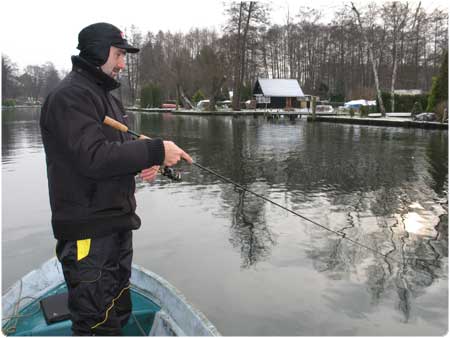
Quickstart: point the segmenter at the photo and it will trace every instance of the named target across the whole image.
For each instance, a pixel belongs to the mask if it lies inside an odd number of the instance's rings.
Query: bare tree
[[[49,62],[48,62],[42,66],[43,72],[43,83],[41,88],[40,89],[39,97],[44,98],[54,89],[61,80],[60,76],[53,63]]]
[[[363,36],[365,42],[368,49],[370,62],[371,62],[375,83],[379,105],[382,116],[386,116],[386,111],[383,102],[380,86],[378,74],[378,67],[374,57],[373,44],[369,41],[368,34],[366,30],[373,31],[375,27],[375,19],[376,15],[375,15],[374,11],[368,14],[368,19],[367,17],[368,25],[368,29],[364,28],[363,21],[359,12],[356,8],[352,1],[352,10],[355,12],[360,30],[360,31]]]
[[[127,30],[130,42],[141,47],[140,53],[127,55],[127,69],[123,74],[122,95],[126,104],[134,104],[140,93],[140,88],[148,86],[155,89],[159,98],[156,102],[171,100],[184,103],[200,89],[212,102],[219,97],[224,97],[231,88],[234,92],[234,108],[239,109],[240,101],[251,94],[251,88],[258,77],[297,78],[304,92],[308,94],[327,96],[332,100],[341,102],[348,99],[378,97],[381,111],[385,111],[380,91],[391,91],[391,99],[395,88],[430,90],[432,79],[439,71],[440,60],[448,45],[448,12],[440,10],[429,12],[420,4],[407,15],[407,0],[394,1],[381,5],[373,4],[367,11],[359,12],[352,3],[352,10],[347,6],[338,7],[331,22],[323,22],[322,12],[304,6],[296,13],[288,9],[283,23],[270,25],[267,18],[270,8],[259,2],[236,2],[226,4],[224,8],[229,21],[220,33],[212,29],[193,28],[188,33],[146,32],[142,34],[133,26]],[[2,57],[2,95],[40,98],[57,80],[58,74],[45,65],[28,67],[21,72],[6,67],[15,63]],[[13,87],[17,90],[14,94],[9,91]]]
[[[420,32],[423,20],[423,11],[421,11],[421,2],[419,2],[414,15],[411,28],[409,41],[413,43],[414,48],[410,50],[413,58],[412,61],[414,69],[414,85],[417,89],[418,85],[419,69],[419,46]]]
[[[230,35],[235,36],[235,43],[233,47],[234,54],[233,61],[233,101],[232,105],[234,110],[240,110],[240,105],[242,84],[245,77],[247,50],[251,33],[255,34],[257,32],[258,24],[267,22],[267,13],[268,9],[267,5],[253,1],[248,2],[232,3],[226,11],[229,16],[229,20],[226,29]]]
[[[403,2],[389,3],[383,6],[372,5],[367,12],[361,13],[359,22],[355,11],[348,11],[348,7],[338,8],[331,23],[321,23],[322,16],[319,11],[304,6],[294,17],[288,11],[285,22],[281,25],[270,25],[266,22],[259,3],[252,5],[249,18],[250,2],[226,4],[226,12],[229,17],[228,24],[221,33],[206,29],[193,29],[187,33],[146,33],[140,55],[138,75],[140,85],[151,84],[159,86],[165,99],[172,100],[177,98],[190,97],[200,88],[211,100],[212,92],[212,76],[222,73],[220,68],[227,69],[227,78],[223,84],[213,86],[224,91],[232,88],[235,94],[234,108],[238,110],[240,102],[249,92],[257,77],[296,77],[306,93],[324,96],[340,101],[363,97],[369,99],[379,95],[381,91],[392,91],[396,88],[418,88],[428,91],[431,85],[431,78],[439,71],[435,59],[441,56],[445,48],[447,25],[445,20],[447,13],[437,11],[428,14],[421,6],[403,22],[401,14],[406,6]],[[198,67],[199,55],[208,46],[220,60],[220,64],[215,63],[214,58],[207,61],[208,67]],[[220,83],[223,78],[219,76],[215,83]]]
[[[409,18],[409,7],[408,3],[404,4],[404,5],[397,1],[383,5],[382,10],[382,16],[390,33],[391,44],[392,52],[392,63],[391,90],[391,111],[395,111],[395,85],[397,77],[397,73],[399,53],[398,46],[401,34],[406,25]]]
[[[202,77],[202,88],[207,95],[210,101],[209,108],[211,111],[215,111],[216,100],[226,80],[223,56],[209,46],[205,46],[201,49],[197,59],[197,68]]]
[[[15,98],[18,94],[19,90],[18,86],[19,86],[17,79],[17,72],[18,70],[16,64],[14,64],[8,56],[2,54],[2,100],[10,98]]]
[[[139,83],[139,67],[140,57],[139,53],[128,53],[126,60],[126,77],[128,88],[129,94],[129,98],[131,105],[135,104],[137,96]],[[142,35],[136,27],[132,25],[127,33],[127,37],[131,45],[135,46],[139,48],[142,46]]]

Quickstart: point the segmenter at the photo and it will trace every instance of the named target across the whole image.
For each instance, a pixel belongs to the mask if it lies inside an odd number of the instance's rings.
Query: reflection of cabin
[[[266,79],[258,78],[253,89],[253,96],[256,98],[257,108],[301,108],[300,101],[304,96],[303,92],[299,85],[298,81],[295,79]]]

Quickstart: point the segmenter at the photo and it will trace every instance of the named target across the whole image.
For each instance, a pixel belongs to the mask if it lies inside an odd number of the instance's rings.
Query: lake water
[[[443,215],[448,191],[448,131],[376,127],[296,121],[266,121],[262,118],[209,117],[130,113],[132,128],[148,135],[173,140],[191,154],[196,162],[322,225],[344,233],[350,238],[387,255],[389,259],[365,249],[239,189],[196,167],[184,164],[177,166],[183,176],[183,182],[173,183],[161,176],[152,184],[139,182],[136,196],[143,227],[134,233],[134,262],[160,274],[174,285],[214,323],[223,335],[444,335],[448,329],[448,216]],[[2,292],[16,280],[54,255],[55,242],[51,230],[45,160],[38,123],[39,113],[36,109],[2,111]]]

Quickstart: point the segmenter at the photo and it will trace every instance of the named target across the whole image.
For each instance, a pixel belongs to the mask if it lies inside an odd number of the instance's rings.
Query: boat
[[[123,335],[130,336],[216,336],[221,335],[213,324],[183,296],[181,292],[160,276],[133,263],[131,279],[131,296],[133,305],[131,317],[123,330]],[[39,268],[30,272],[10,287],[2,297],[2,333],[9,336],[72,336],[70,317],[48,325],[40,302],[53,296],[58,297],[64,297],[68,293],[59,261],[54,257],[46,262]]]
[[[333,107],[330,105],[317,105],[316,108],[316,114],[319,115],[335,115],[335,111]]]

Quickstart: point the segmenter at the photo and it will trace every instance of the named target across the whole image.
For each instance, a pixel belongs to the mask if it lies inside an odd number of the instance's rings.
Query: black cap
[[[110,46],[114,46],[125,50],[129,53],[135,53],[139,52],[139,48],[134,47],[128,43],[128,42],[124,37],[124,33],[114,26],[108,23],[97,23],[90,25],[81,30],[78,36],[78,45],[77,47],[80,51],[80,56],[84,58],[95,65],[101,66],[101,65],[105,64],[108,58]]]

